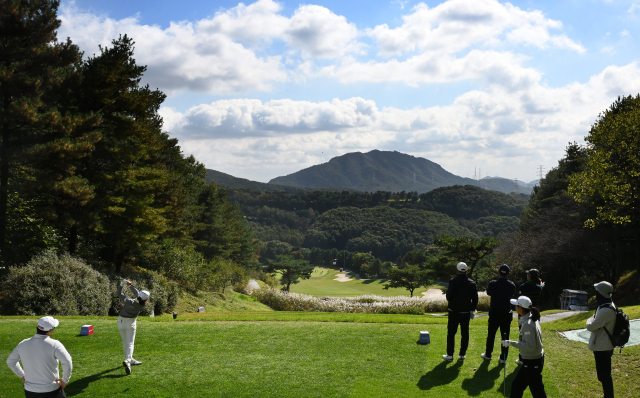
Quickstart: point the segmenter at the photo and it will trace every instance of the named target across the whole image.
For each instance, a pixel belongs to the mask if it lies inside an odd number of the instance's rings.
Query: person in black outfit
[[[457,276],[450,280],[446,295],[448,303],[448,323],[447,346],[447,354],[442,356],[445,361],[452,361],[455,344],[455,337],[459,324],[461,332],[461,345],[459,353],[459,359],[464,361],[469,342],[469,323],[472,315],[476,310],[478,302],[478,294],[476,284],[474,281],[467,277],[466,273],[468,268],[464,262],[457,263]]]
[[[499,279],[490,282],[486,291],[491,298],[488,325],[488,332],[485,352],[480,356],[486,360],[491,360],[493,351],[496,331],[500,328],[501,336],[501,340],[508,340],[510,333],[510,327],[513,317],[510,300],[514,295],[516,288],[515,284],[507,279],[510,272],[510,267],[504,263],[498,268]],[[508,347],[502,347],[499,363],[505,363],[508,353]]]
[[[527,281],[519,286],[519,295],[529,297],[533,304],[531,305],[535,308],[539,311],[539,298],[542,290],[545,284],[541,280],[539,276],[539,271],[536,269],[531,269],[526,271],[527,277]]]

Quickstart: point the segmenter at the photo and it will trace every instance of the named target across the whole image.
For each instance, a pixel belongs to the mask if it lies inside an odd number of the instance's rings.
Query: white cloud
[[[630,35],[630,32],[629,31],[625,29],[626,30],[624,30],[619,33],[621,37],[622,36],[625,37]]]
[[[476,45],[483,44],[496,45],[506,33],[506,40],[513,43],[533,45],[540,48],[545,48],[549,45],[584,53],[585,49],[565,36],[554,36],[548,31],[562,28],[561,22],[546,18],[540,11],[524,11],[508,3],[502,4],[494,0],[449,0],[433,8],[421,3],[412,8],[413,13],[403,16],[403,25],[393,29],[384,24],[366,31],[378,44],[382,56],[393,56],[412,51],[436,51],[447,54],[455,53]]]
[[[62,22],[59,37],[69,37],[90,55],[96,52],[99,44],[106,46],[110,45],[111,40],[125,33],[135,40],[135,57],[139,64],[148,65],[148,70],[144,78],[153,88],[158,87],[169,94],[182,90],[223,94],[255,90],[270,90],[273,83],[285,81],[288,76],[282,65],[280,56],[258,56],[252,51],[241,44],[201,23],[172,23],[165,30],[157,26],[141,25],[135,17],[118,20],[79,12],[73,8],[63,8],[60,18]]]
[[[607,108],[617,96],[640,92],[640,69],[636,63],[623,66],[610,66],[584,83],[574,83],[558,88],[550,88],[536,81],[525,90],[507,90],[501,87],[493,86],[484,91],[471,91],[460,96],[450,105],[426,108],[400,109],[392,107],[378,108],[374,101],[357,98],[318,103],[286,100],[263,102],[256,100],[227,100],[199,106],[182,113],[165,108],[161,110],[167,130],[180,139],[183,149],[195,155],[209,167],[239,176],[265,181],[276,176],[290,173],[348,152],[376,149],[402,151],[438,162],[447,170],[465,176],[465,168],[474,163],[493,170],[505,170],[504,177],[519,177],[525,180],[533,179],[533,164],[556,164],[568,141],[582,141],[599,112]]]

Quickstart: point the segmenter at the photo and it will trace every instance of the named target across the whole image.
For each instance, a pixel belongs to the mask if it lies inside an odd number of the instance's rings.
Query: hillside
[[[320,188],[343,187],[369,192],[384,191],[398,192],[405,191],[415,191],[422,193],[444,186],[459,185],[470,185],[479,186],[486,189],[509,193],[515,190],[519,193],[531,193],[531,188],[527,186],[516,185],[513,181],[500,178],[477,180],[457,176],[447,171],[439,165],[429,160],[397,152],[373,150],[367,153],[354,152],[333,158],[329,162],[304,169],[292,174],[272,179],[270,184]]]
[[[433,238],[441,234],[447,234],[451,236],[473,236],[473,233],[445,214],[421,210],[405,209],[395,209],[388,207],[379,207],[364,209],[360,209],[352,207],[341,207],[324,213],[318,217],[311,227],[306,231],[304,245],[308,247],[317,247],[323,249],[334,249],[365,253],[370,252],[376,257],[386,260],[392,260],[410,251],[419,249],[433,242]]]
[[[206,180],[207,184],[215,181],[216,185],[221,186],[240,189],[248,189],[272,192],[279,192],[296,193],[313,191],[313,188],[287,186],[268,183],[264,183],[253,181],[247,179],[235,177],[225,173],[210,169],[206,169]]]

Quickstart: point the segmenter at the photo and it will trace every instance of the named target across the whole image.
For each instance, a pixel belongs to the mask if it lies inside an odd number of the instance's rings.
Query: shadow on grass
[[[509,396],[510,394],[511,386],[518,372],[519,368],[520,367],[515,367],[515,368],[511,373],[507,374],[506,379],[506,392],[505,396]],[[498,389],[498,391],[502,393],[505,392],[505,381],[503,380]]]
[[[114,379],[124,377],[126,377],[126,374],[110,375],[107,374],[116,370],[120,369],[124,370],[122,366],[119,366],[112,369],[109,369],[97,374],[88,376],[77,380],[72,382],[65,388],[65,392],[67,396],[72,396],[80,394],[87,388],[90,383],[97,381],[101,379]]]
[[[458,377],[463,361],[458,361],[452,367],[446,368],[451,363],[443,360],[443,362],[434,367],[433,369],[422,376],[416,385],[422,390],[428,390],[434,387],[451,383]]]
[[[472,378],[470,378],[463,380],[461,387],[468,392],[468,396],[476,396],[481,395],[482,392],[493,388],[496,380],[502,375],[503,366],[497,366],[489,370],[489,361],[483,361],[481,365],[477,369]]]

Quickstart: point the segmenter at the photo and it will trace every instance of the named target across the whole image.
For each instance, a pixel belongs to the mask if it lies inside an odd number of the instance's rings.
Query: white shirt
[[[26,339],[19,343],[7,359],[7,364],[16,375],[21,378],[24,377],[25,381],[24,387],[27,391],[39,393],[44,393],[57,390],[61,385],[54,380],[59,378],[59,371],[58,360],[63,365],[63,381],[68,384],[72,371],[72,359],[62,343],[49,337],[50,336],[36,334],[32,338]],[[24,369],[19,365],[21,360]]]

